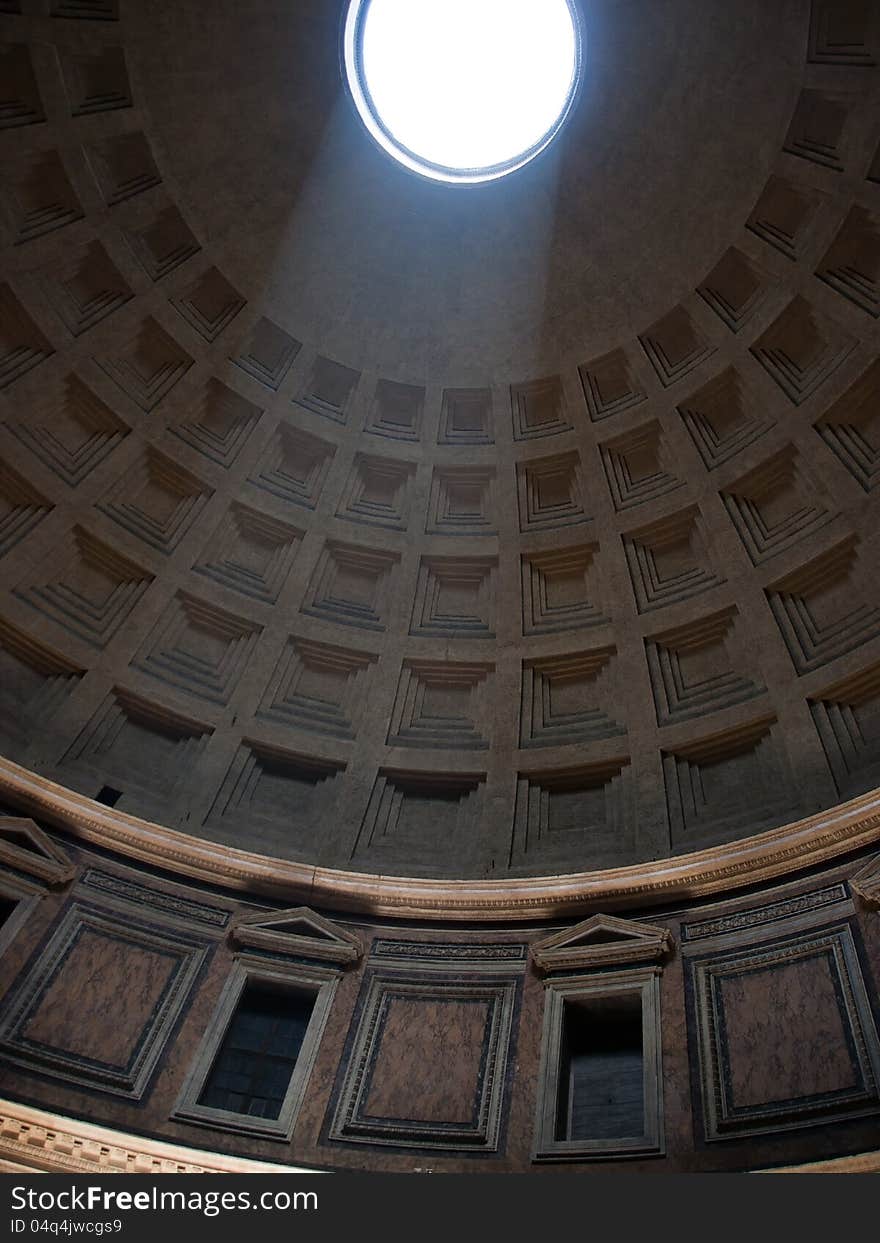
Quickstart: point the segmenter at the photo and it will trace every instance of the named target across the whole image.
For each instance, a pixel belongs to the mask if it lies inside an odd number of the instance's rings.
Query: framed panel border
[[[0,1054],[7,1062],[85,1087],[136,1100],[143,1098],[153,1073],[209,951],[209,945],[174,928],[157,927],[74,902],[69,905],[42,948],[25,967],[5,1000],[0,1025]],[[124,1068],[26,1039],[24,1029],[52,985],[84,930],[161,954],[177,956],[177,960],[152,1014],[145,1024],[128,1064]]]
[[[845,922],[773,941],[688,959],[693,1024],[697,1047],[696,1067],[702,1111],[704,1139],[707,1143],[770,1133],[779,1133],[880,1113],[880,1042],[851,924]],[[732,1097],[721,988],[724,977],[739,970],[754,971],[820,956],[828,957],[833,972],[834,986],[858,1081],[851,1088],[815,1096],[737,1107]]]

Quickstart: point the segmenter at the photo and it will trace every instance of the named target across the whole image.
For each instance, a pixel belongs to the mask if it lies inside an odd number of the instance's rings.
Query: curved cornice
[[[4,1099],[0,1101],[0,1173],[42,1172],[85,1175],[126,1174],[214,1174],[321,1173],[325,1171],[260,1161],[143,1137]]]
[[[548,918],[697,898],[764,882],[814,866],[880,841],[880,789],[834,808],[753,837],[665,860],[606,870],[499,880],[458,881],[346,872],[297,863],[202,840],[106,807],[45,779],[8,760],[0,758],[0,791],[23,809],[78,838],[132,859],[210,884],[324,908],[362,914],[448,921],[492,921]]]

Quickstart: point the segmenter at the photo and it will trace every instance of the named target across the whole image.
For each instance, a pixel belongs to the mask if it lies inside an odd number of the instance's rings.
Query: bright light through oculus
[[[355,104],[371,135],[401,163],[427,176],[446,181],[477,182],[499,177],[527,163],[550,142],[566,117],[577,85],[581,61],[578,23],[569,0],[352,0],[346,19],[344,49],[346,73]]]

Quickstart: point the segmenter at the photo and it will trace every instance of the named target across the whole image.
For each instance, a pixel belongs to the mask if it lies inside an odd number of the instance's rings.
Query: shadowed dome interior
[[[580,4],[590,68],[566,124],[540,158],[508,178],[460,191],[397,168],[366,134],[340,79],[341,3],[214,0],[207,30],[203,3],[67,2],[60,17],[0,5],[0,53],[11,88],[3,112],[0,444],[4,506],[0,536],[0,724],[6,755],[60,784],[187,833],[293,860],[371,873],[498,878],[623,866],[735,840],[833,805],[879,782],[880,664],[876,489],[880,473],[880,169],[876,24],[870,6],[826,0],[671,0],[665,5]]]

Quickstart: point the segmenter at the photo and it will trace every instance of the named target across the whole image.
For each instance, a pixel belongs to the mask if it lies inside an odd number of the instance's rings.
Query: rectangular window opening
[[[198,1099],[200,1106],[263,1119],[278,1120],[315,1006],[316,995],[305,991],[276,988],[261,982],[250,981],[245,985]]]
[[[591,1141],[624,1139],[642,1135],[645,1129],[643,1024],[641,995],[625,994],[615,996],[566,999],[563,1011],[559,1085],[555,1137],[557,1141]]]
[[[110,807],[114,807],[121,797],[123,792],[108,786],[103,786],[95,797],[95,801]]]

